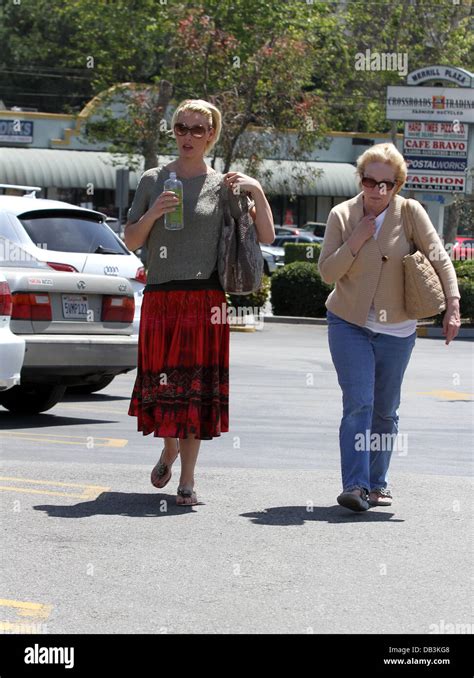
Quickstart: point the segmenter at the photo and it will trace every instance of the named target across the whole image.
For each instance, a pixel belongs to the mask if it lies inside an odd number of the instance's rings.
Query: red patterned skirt
[[[128,414],[137,417],[137,427],[145,436],[153,432],[155,437],[187,438],[192,433],[197,439],[209,440],[229,430],[228,411],[229,387],[229,326],[225,312],[227,305],[224,292],[210,289],[188,290],[146,291],[143,297],[139,336],[137,375],[131,398]]]

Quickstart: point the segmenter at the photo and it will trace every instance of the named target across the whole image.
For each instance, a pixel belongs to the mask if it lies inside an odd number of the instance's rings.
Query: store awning
[[[95,189],[115,189],[116,169],[129,166],[128,158],[106,152],[26,148],[0,147],[0,183],[31,185],[60,188],[85,188],[92,184]],[[261,165],[261,175],[259,179],[266,192],[275,195],[294,195],[348,197],[355,195],[358,191],[354,166],[347,163],[315,162],[264,160]],[[130,190],[135,190],[142,170],[130,171]],[[160,164],[166,164],[174,160],[174,156],[160,156]],[[236,161],[232,166],[233,171],[244,171],[243,165]],[[223,167],[219,158],[215,168],[219,170]],[[142,166],[142,158],[135,156]]]
[[[115,189],[117,168],[127,166],[126,158],[105,152],[25,148],[0,147],[0,183],[35,185],[45,188],[49,187],[62,188],[85,188],[90,184],[96,189]],[[130,187],[133,191],[137,185],[138,178],[135,172],[130,172]]]

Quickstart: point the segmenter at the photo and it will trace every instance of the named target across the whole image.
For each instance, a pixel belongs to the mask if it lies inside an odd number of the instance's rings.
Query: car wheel
[[[35,414],[49,410],[61,400],[64,395],[66,387],[64,385],[52,384],[21,384],[10,389],[4,392],[0,393],[0,405],[7,409],[13,413],[28,414]]]
[[[68,392],[74,394],[83,395],[87,395],[99,391],[103,389],[111,383],[115,377],[115,375],[110,376],[105,376],[100,379],[92,384],[86,384],[78,386],[70,387],[68,388]]]

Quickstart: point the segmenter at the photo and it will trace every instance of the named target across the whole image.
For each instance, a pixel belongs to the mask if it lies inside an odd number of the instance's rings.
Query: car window
[[[67,252],[90,253],[98,252],[124,255],[128,253],[127,249],[109,228],[95,216],[69,210],[36,210],[18,216],[19,219],[32,241],[45,249]]]

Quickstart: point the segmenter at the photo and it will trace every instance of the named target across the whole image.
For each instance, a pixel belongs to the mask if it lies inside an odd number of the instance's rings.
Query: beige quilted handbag
[[[434,268],[429,260],[421,251],[417,250],[413,238],[414,224],[408,199],[403,203],[402,214],[402,220],[407,240],[412,243],[415,251],[403,257],[404,271],[405,310],[410,319],[420,319],[434,316],[445,310],[446,304],[444,292],[439,278]]]

